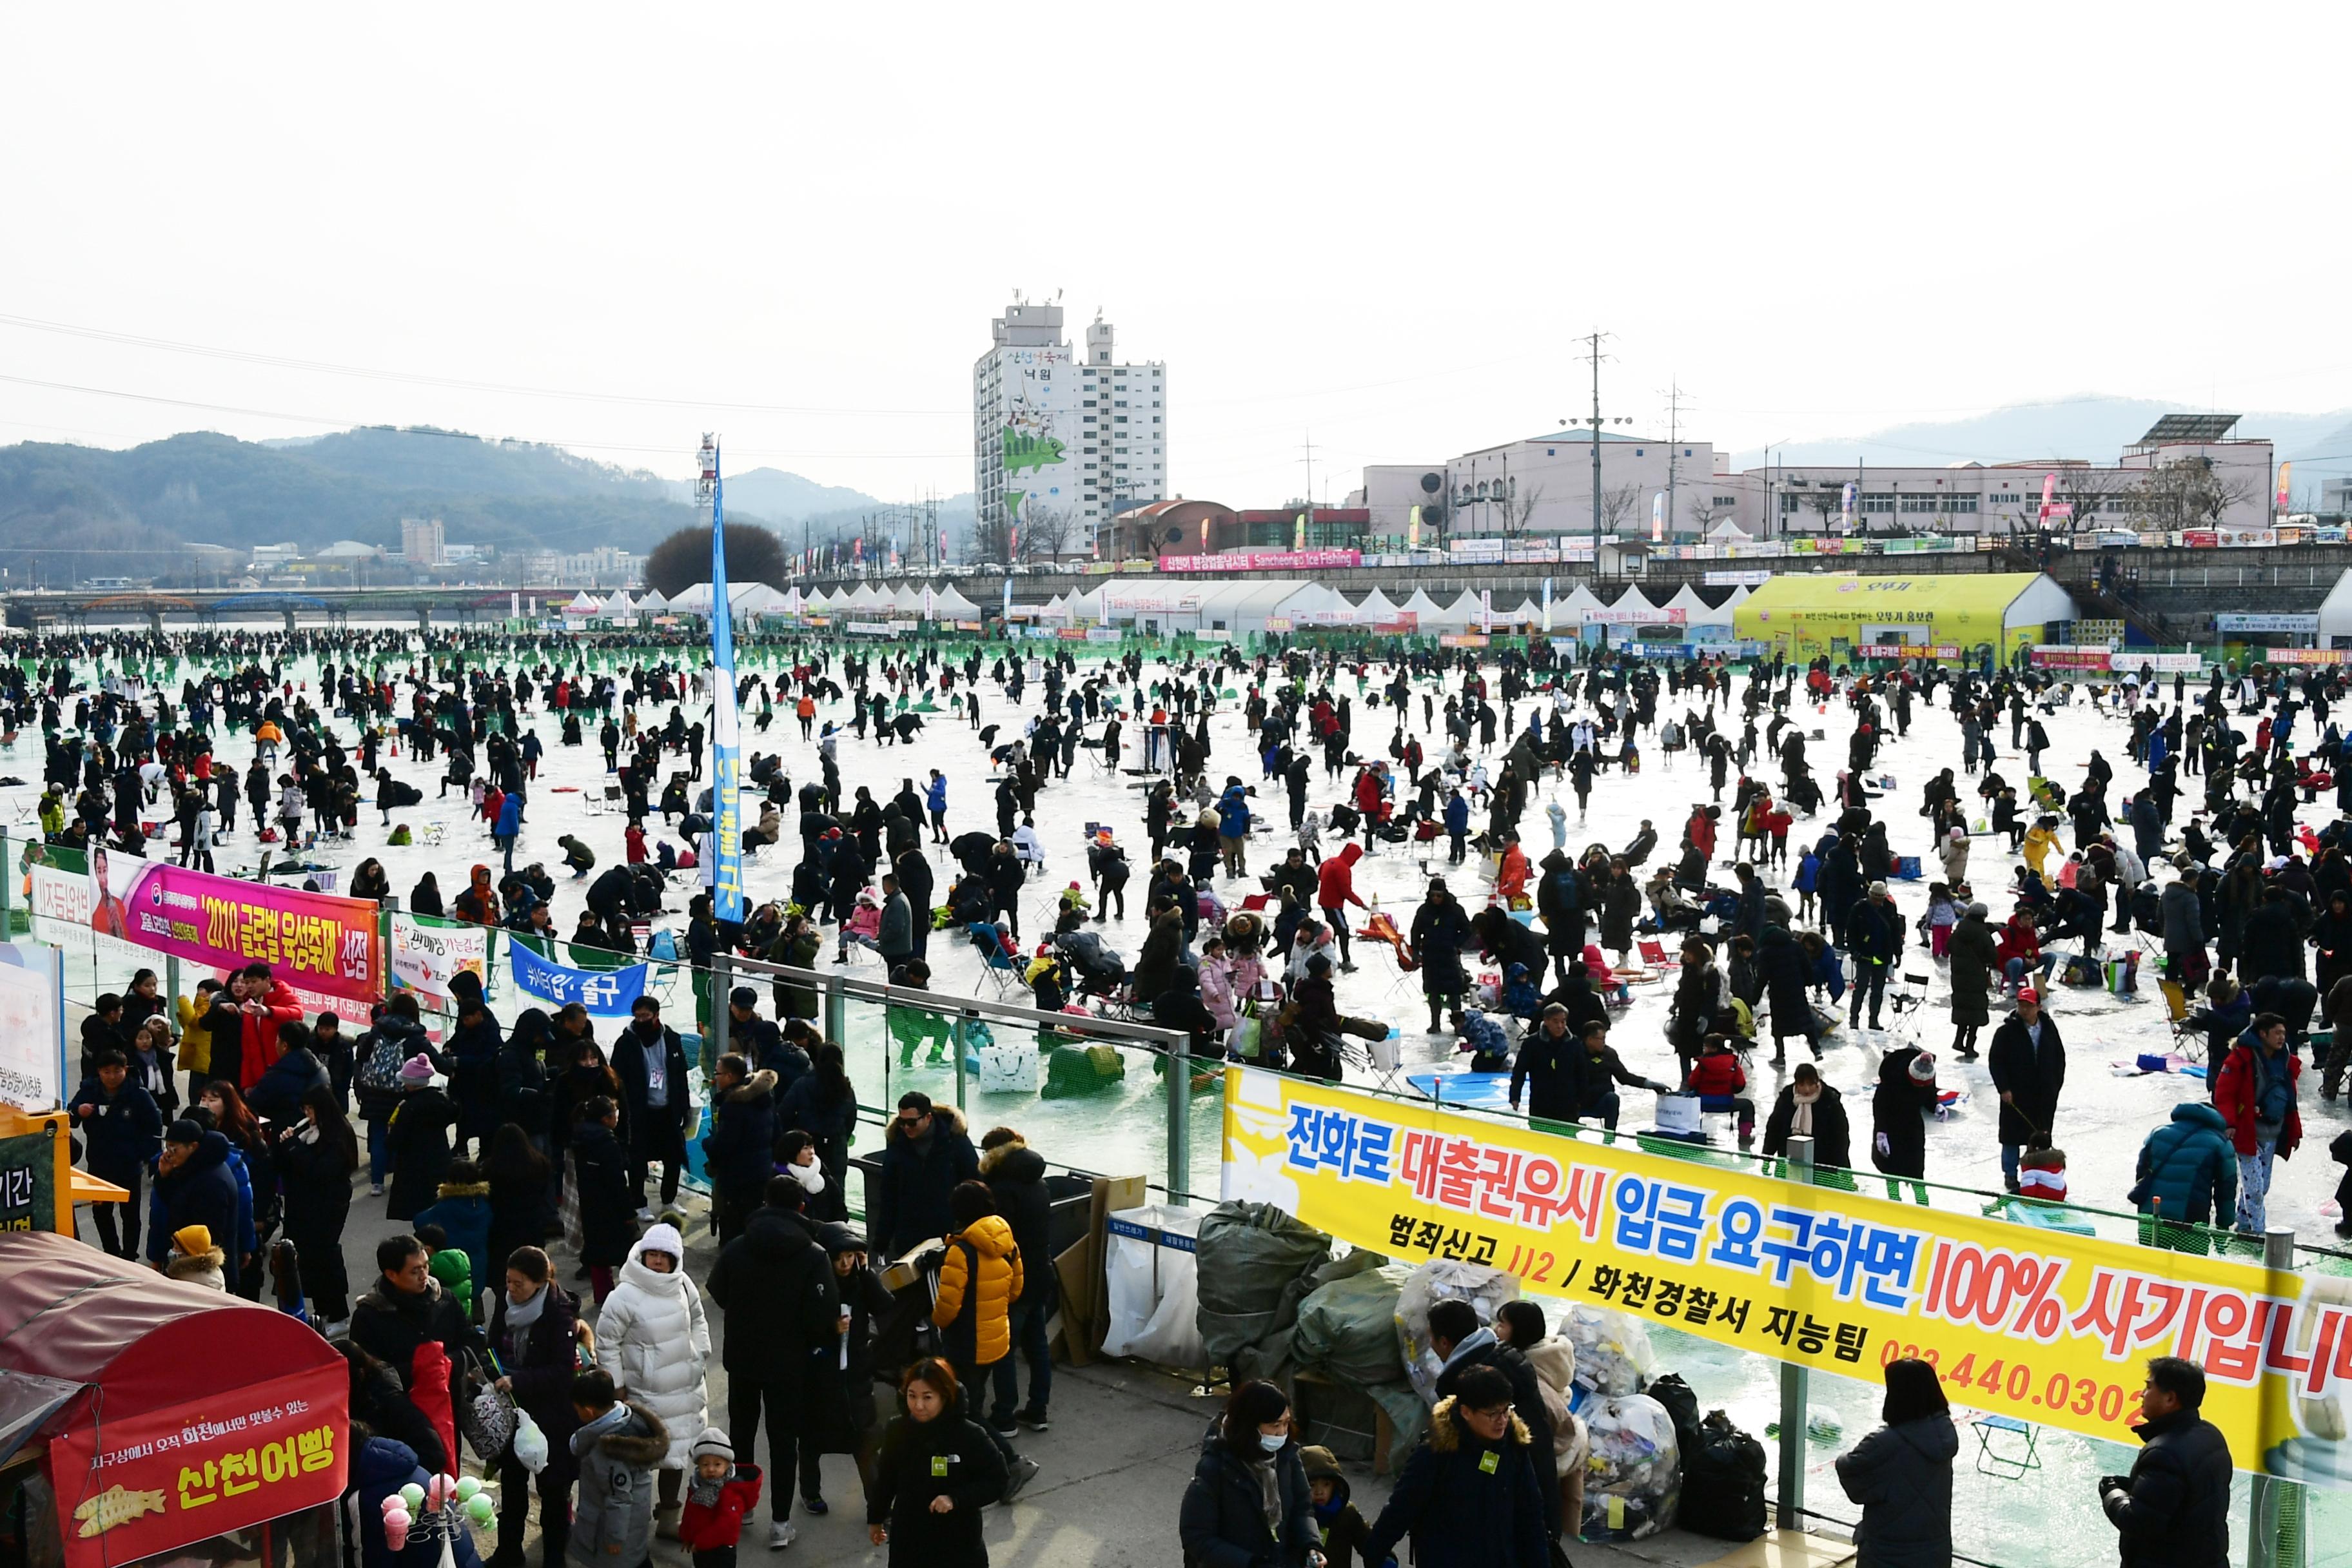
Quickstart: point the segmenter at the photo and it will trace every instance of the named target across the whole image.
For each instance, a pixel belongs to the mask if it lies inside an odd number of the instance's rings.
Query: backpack
[[[359,1086],[371,1090],[397,1094],[401,1089],[400,1070],[404,1060],[399,1041],[381,1037],[373,1047],[358,1076]]]

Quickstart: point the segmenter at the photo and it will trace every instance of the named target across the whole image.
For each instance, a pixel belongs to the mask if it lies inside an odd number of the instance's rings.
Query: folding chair
[[[984,971],[999,1000],[1013,999],[1024,992],[1020,968],[1013,957],[1003,952],[992,924],[974,922],[966,927],[968,936],[983,961]]]
[[[1670,955],[1662,940],[1643,938],[1637,941],[1637,952],[1643,967],[1654,972],[1679,966],[1679,955]]]
[[[2037,1433],[2032,1426],[2017,1417],[1990,1414],[1979,1415],[1972,1424],[1980,1444],[1976,1459],[1976,1472],[2014,1480],[2042,1468],[2037,1452]]]

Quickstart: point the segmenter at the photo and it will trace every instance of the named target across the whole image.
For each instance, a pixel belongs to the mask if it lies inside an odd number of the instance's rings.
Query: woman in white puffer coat
[[[595,1356],[625,1397],[657,1415],[670,1433],[670,1447],[659,1471],[657,1520],[666,1536],[674,1535],[681,1488],[692,1444],[709,1425],[704,1371],[710,1349],[709,1324],[699,1290],[684,1271],[684,1241],[675,1226],[656,1224],[637,1242],[621,1269],[619,1282],[602,1305],[595,1326]]]

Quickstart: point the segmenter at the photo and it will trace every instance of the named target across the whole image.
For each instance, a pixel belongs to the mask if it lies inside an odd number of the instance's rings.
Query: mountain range
[[[1959,419],[1895,426],[1866,435],[1789,443],[1769,449],[1769,460],[1792,465],[1864,464],[1913,467],[1969,462],[2036,461],[2067,458],[2110,463],[2167,414],[2209,412],[2186,405],[2093,394],[2009,405]],[[2352,409],[2316,414],[2264,412],[2243,414],[2232,436],[2272,440],[2278,458],[2295,463],[2292,484],[2297,509],[2315,507],[2322,480],[2352,474]],[[1734,470],[1762,466],[1769,458],[1762,449],[1732,454]]]
[[[8,584],[66,584],[96,575],[171,578],[185,568],[187,543],[237,547],[285,542],[313,549],[346,538],[398,551],[402,518],[441,518],[448,542],[486,544],[502,552],[550,549],[572,552],[607,544],[642,553],[667,533],[698,521],[689,487],[648,472],[594,461],[559,448],[425,427],[366,427],[287,441],[248,442],[212,433],[189,433],[121,450],[48,443],[0,447],[0,569]],[[859,519],[886,506],[864,492],[818,483],[779,469],[758,468],[727,479],[730,516],[817,542],[856,531]],[[970,497],[942,501],[939,515],[952,535],[970,532]]]

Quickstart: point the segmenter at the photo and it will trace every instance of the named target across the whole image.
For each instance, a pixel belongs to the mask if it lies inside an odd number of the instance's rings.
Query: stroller
[[[1054,937],[1055,949],[1067,965],[1076,982],[1074,989],[1081,996],[1109,997],[1125,983],[1126,972],[1122,955],[1104,945],[1099,934],[1085,931],[1073,931]]]

